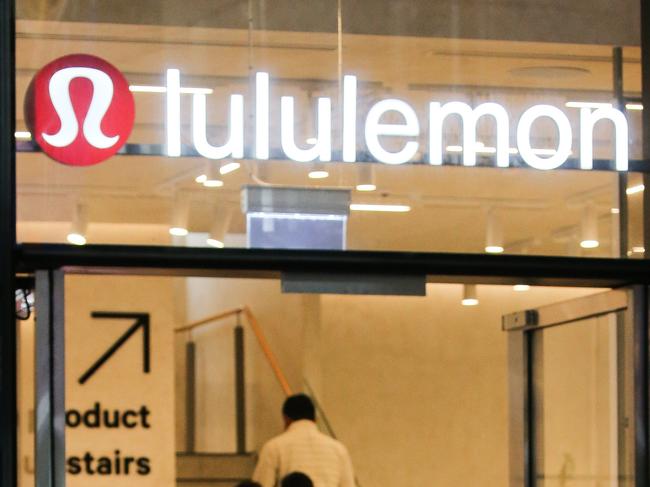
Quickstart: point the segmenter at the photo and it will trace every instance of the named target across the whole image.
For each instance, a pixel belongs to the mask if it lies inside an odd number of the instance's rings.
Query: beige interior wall
[[[324,404],[336,433],[349,446],[361,485],[389,487],[408,485],[483,485],[498,486],[507,485],[508,463],[508,427],[506,337],[500,327],[502,314],[574,297],[594,291],[581,289],[535,288],[526,293],[515,293],[510,286],[479,286],[480,305],[473,308],[460,306],[461,285],[429,285],[427,298],[340,296],[323,296],[323,350]]]

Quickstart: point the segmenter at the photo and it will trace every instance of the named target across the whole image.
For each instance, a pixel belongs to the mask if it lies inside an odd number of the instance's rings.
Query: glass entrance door
[[[635,292],[631,290],[614,290],[503,316],[503,327],[509,334],[510,382],[510,427],[511,485],[533,487],[618,487],[635,485],[635,403],[635,325],[634,306]]]

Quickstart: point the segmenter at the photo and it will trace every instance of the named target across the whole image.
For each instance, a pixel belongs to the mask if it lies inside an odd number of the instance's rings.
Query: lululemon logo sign
[[[25,118],[34,140],[47,155],[61,163],[74,166],[87,166],[99,163],[113,156],[126,142],[134,125],[135,105],[127,80],[114,66],[100,58],[89,55],[75,54],[56,59],[48,64],[36,74],[31,83],[26,97]]]

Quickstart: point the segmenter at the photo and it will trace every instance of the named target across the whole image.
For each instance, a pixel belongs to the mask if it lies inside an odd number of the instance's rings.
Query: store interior
[[[579,157],[579,107],[613,103],[613,46],[577,41],[571,43],[528,41],[526,32],[512,32],[504,40],[345,33],[282,31],[261,28],[260,16],[252,29],[51,20],[36,20],[37,15],[17,22],[18,238],[20,242],[66,243],[76,227],[82,226],[86,244],[188,245],[189,239],[175,238],[168,231],[179,218],[188,232],[200,235],[189,246],[247,247],[247,221],[241,205],[243,186],[348,189],[351,205],[388,205],[390,211],[349,210],[344,249],[483,253],[487,248],[511,254],[560,255],[592,257],[644,256],[641,206],[643,187],[640,174],[630,173],[625,184],[627,194],[620,197],[617,171],[534,170],[518,159],[514,122],[527,107],[541,102],[564,109],[572,125],[572,158]],[[340,145],[339,74],[354,74],[359,79],[359,115],[358,154],[366,153],[361,122],[373,102],[391,97],[408,101],[421,121],[420,150],[408,164],[397,165],[335,162],[306,164],[276,159],[265,161],[165,156],[165,75],[167,68],[179,68],[184,88],[207,90],[208,139],[216,145],[226,141],[229,97],[236,92],[245,96],[247,155],[252,148],[252,105],[255,73],[265,71],[271,75],[271,154],[279,147],[279,96],[293,95],[296,101],[296,139],[298,146],[309,147],[316,133],[316,98],[329,96],[333,102],[332,142],[335,152]],[[119,155],[102,164],[81,168],[55,164],[32,146],[22,107],[28,84],[37,71],[54,58],[76,52],[97,55],[116,65],[126,76],[136,101],[136,124],[128,142],[135,154]],[[426,127],[428,102],[456,100],[473,106],[494,101],[506,107],[511,117],[510,168],[495,168],[495,123],[485,116],[477,124],[477,167],[459,167],[462,156],[461,122],[452,116],[444,125],[444,167],[427,164],[428,137]],[[623,90],[627,97],[640,96],[640,48],[623,46]],[[544,157],[552,155],[557,147],[557,127],[542,119],[536,123],[531,145]],[[604,122],[595,127],[594,157],[605,160],[613,158],[613,127]],[[627,103],[631,160],[639,159],[641,147],[639,103]],[[192,94],[181,95],[182,145],[192,146]],[[626,250],[620,248],[621,205],[628,221]],[[383,137],[387,148],[398,149],[405,141],[400,137]]]
[[[507,484],[509,472],[511,402],[509,387],[508,333],[501,328],[503,315],[601,293],[607,289],[447,283],[427,283],[425,297],[282,293],[278,279],[188,278],[71,275],[66,278],[66,427],[67,486],[80,487],[108,477],[135,485],[185,486],[249,476],[262,443],[283,430],[280,408],[285,395],[278,371],[293,392],[308,392],[318,401],[320,429],[341,439],[350,450],[360,486]],[[544,473],[550,486],[592,477],[600,482],[620,475],[621,440],[629,431],[619,430],[621,354],[615,319],[603,315],[547,330],[544,336],[543,388],[544,392]],[[84,383],[80,380],[100,354],[128,330],[132,322],[117,318],[99,319],[93,312],[147,313],[149,326],[150,372],[142,370],[142,337],[138,331]],[[20,412],[29,418],[33,404],[34,322],[20,322]],[[234,330],[239,324],[243,329],[245,400],[245,453],[238,455]],[[21,487],[34,486],[33,425],[21,422]],[[130,473],[116,470],[119,459],[134,458]],[[193,343],[193,368],[188,377],[188,344]],[[102,423],[103,413],[123,415]],[[137,470],[138,461],[145,462],[146,470]],[[276,370],[269,359],[269,350],[277,365]],[[251,315],[232,311],[246,308]]]

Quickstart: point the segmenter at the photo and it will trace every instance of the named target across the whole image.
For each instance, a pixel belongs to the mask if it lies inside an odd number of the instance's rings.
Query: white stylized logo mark
[[[45,141],[55,147],[65,147],[71,144],[78,136],[79,127],[72,103],[69,89],[71,81],[76,78],[84,78],[91,81],[93,88],[92,99],[83,126],[83,133],[89,144],[98,149],[106,149],[115,145],[119,141],[119,136],[108,137],[102,132],[101,123],[113,99],[114,86],[111,78],[104,72],[94,68],[78,67],[63,68],[53,75],[49,83],[49,92],[52,103],[61,122],[61,127],[56,134],[42,134]]]

